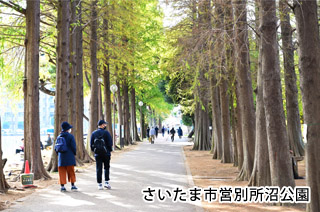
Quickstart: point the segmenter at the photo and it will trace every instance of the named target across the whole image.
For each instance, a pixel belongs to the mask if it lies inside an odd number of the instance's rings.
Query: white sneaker
[[[104,187],[108,189],[111,189],[111,186],[108,181],[106,181]]]
[[[103,189],[102,183],[99,183],[98,185],[98,189],[100,190],[104,190]]]

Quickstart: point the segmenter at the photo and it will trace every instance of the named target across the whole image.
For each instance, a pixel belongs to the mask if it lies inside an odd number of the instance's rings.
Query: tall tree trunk
[[[112,138],[113,136],[112,123],[112,118],[111,109],[112,105],[111,100],[110,83],[110,71],[108,62],[105,66],[104,64],[104,73],[103,77],[104,81],[104,92],[105,100],[104,104],[105,110],[105,120],[108,122],[107,129],[111,134]]]
[[[222,76],[222,78],[220,84],[220,92],[221,110],[222,130],[222,158],[221,162],[224,163],[230,163],[234,161],[232,161],[231,148],[231,138],[230,123],[229,104],[228,93],[227,95],[228,88],[227,84],[226,79],[222,79],[227,76]]]
[[[103,68],[104,68],[103,76],[104,88],[104,102],[105,120],[108,122],[107,129],[111,134],[112,138],[113,138],[112,121],[111,106],[112,106],[111,102],[110,79],[110,70],[109,55],[108,50],[106,46],[106,42],[107,44],[109,40],[109,32],[108,34],[109,26],[109,21],[106,19],[103,20],[104,30],[105,34],[104,35],[104,49],[105,59]]]
[[[7,191],[10,187],[7,182],[6,183],[5,176],[3,170],[3,165],[4,161],[2,159],[3,155],[2,148],[2,136],[1,131],[2,133],[1,124],[1,116],[0,119],[0,192],[7,192]]]
[[[285,80],[286,101],[287,121],[287,128],[288,136],[290,144],[290,150],[292,150],[295,156],[304,156],[304,144],[302,138],[301,129],[299,108],[298,99],[298,92],[297,88],[294,61],[294,48],[292,38],[292,28],[290,22],[290,18],[289,13],[290,9],[287,4],[287,0],[281,0],[279,3],[280,13],[280,17],[282,44],[284,64]]]
[[[130,99],[131,105],[131,125],[132,137],[134,141],[140,141],[140,139],[138,135],[137,127],[136,116],[136,101],[135,88],[132,87],[130,91],[130,95],[131,101]]]
[[[118,88],[117,93],[117,101],[118,117],[119,133],[118,137],[119,136],[120,141],[121,143],[122,135],[122,130],[121,130],[123,127],[123,115],[124,117],[123,113],[122,104],[121,89],[119,79],[118,81],[117,79],[116,84]]]
[[[235,109],[236,122],[235,120],[236,128],[236,138],[237,144],[238,162],[238,169],[240,172],[243,166],[244,155],[243,152],[243,147],[242,130],[241,111],[240,101],[239,86],[238,80],[236,78],[234,87],[235,85],[236,103],[237,105]]]
[[[282,93],[280,77],[280,70],[277,39],[277,28],[276,5],[275,1],[265,0],[261,0],[261,51],[263,82],[264,80],[263,89],[263,97],[266,121],[269,156],[270,165],[271,181],[272,186],[289,186],[294,187],[294,181],[291,160],[289,150],[289,142],[287,137],[282,97]]]
[[[77,42],[76,40],[77,36],[75,28],[77,28],[77,21],[76,6],[76,1],[71,1],[71,10],[70,31],[70,62],[71,66],[69,70],[69,91],[68,89],[69,97],[68,117],[68,121],[71,125],[75,125],[76,121],[76,97],[75,99],[76,91],[76,86],[77,60],[76,50],[77,46]]]
[[[56,78],[56,85],[55,108],[55,123],[54,138],[56,139],[61,129],[60,126],[61,123],[68,120],[68,96],[69,62],[69,38],[70,33],[69,29],[70,25],[70,19],[69,7],[70,1],[59,0],[58,7],[58,20],[57,24],[58,34],[57,55]],[[50,162],[48,165],[47,170],[51,172],[58,172],[58,162],[57,155],[53,148]]]
[[[126,78],[124,79],[123,88],[124,112],[124,133],[125,143],[123,144],[127,145],[132,144],[132,141],[130,133],[130,114],[129,110],[130,110],[129,102],[128,83]]]
[[[83,85],[83,43],[83,39],[82,30],[83,32],[82,23],[82,2],[79,0],[74,1],[76,9],[76,14],[78,18],[77,21],[78,24],[74,31],[76,35],[76,64],[76,75],[75,79],[76,83],[75,94],[75,116],[76,120],[74,128],[74,131],[77,149],[77,157],[80,161],[85,163],[93,160],[89,155],[85,147],[84,142],[84,135],[83,124],[84,116],[83,118],[84,108]]]
[[[95,0],[91,2],[91,35],[90,48],[91,56],[90,54],[91,70],[91,85],[90,106],[89,128],[89,130],[87,138],[87,144],[86,148],[90,155],[93,153],[90,150],[90,140],[92,132],[96,129],[97,129],[97,124],[99,116],[98,105],[98,80],[97,59],[97,26],[98,28],[97,19],[97,0]]]
[[[99,81],[98,84],[98,120],[104,120],[103,107],[102,101],[103,103],[102,96],[102,89],[101,87],[102,85]]]
[[[212,143],[214,143],[213,159],[221,159],[222,157],[222,136],[221,131],[222,133],[221,126],[221,113],[219,97],[219,91],[216,78],[214,73],[211,73],[210,80],[211,94],[212,114],[212,119],[213,123],[212,124],[213,128],[212,135]]]
[[[261,41],[258,43],[259,47],[258,72],[257,77],[257,82],[256,105],[256,138],[255,157],[253,171],[249,183],[250,186],[271,186],[270,165],[269,158],[268,143],[267,134],[266,121],[264,104],[263,97],[263,86],[262,63],[262,47]],[[256,1],[259,6],[260,6],[260,2]],[[260,19],[262,18],[260,14]]]
[[[234,167],[238,167],[238,154],[237,145],[236,130],[237,132],[236,125],[236,119],[235,117],[236,113],[236,109],[234,107],[234,90],[230,96],[230,103],[231,101],[230,108],[230,115],[232,131],[232,140],[233,158],[233,165]]]
[[[41,154],[40,141],[40,134],[39,101],[39,53],[40,31],[40,0],[34,1],[27,1],[26,18],[26,39],[25,43],[26,47],[26,91],[25,95],[27,96],[27,104],[23,104],[26,109],[27,116],[29,119],[24,121],[24,130],[26,131],[25,144],[25,160],[28,160],[35,179],[37,180],[42,178],[47,179],[51,178],[45,169],[43,163]]]
[[[306,162],[307,170],[307,184],[311,189],[311,201],[307,206],[307,211],[312,212],[320,211],[320,139],[320,79],[320,46],[317,6],[317,0],[303,1],[300,0],[296,2],[294,11],[296,16],[297,27],[299,46],[299,56],[300,78],[302,94],[304,121],[307,126]]]
[[[199,75],[197,80],[199,81],[198,85],[196,89],[196,96],[198,116],[195,123],[196,125],[195,133],[194,150],[211,150],[210,132],[209,128],[210,124],[209,111],[208,99],[209,99],[208,93],[209,82],[205,76],[209,70],[209,65],[205,64],[199,68]],[[211,8],[209,0],[205,0],[200,2],[199,3],[199,31],[203,31],[207,30],[207,27],[211,25],[210,14],[210,8]],[[207,45],[203,42],[202,46],[203,52]]]
[[[251,78],[250,74],[249,57],[249,47],[248,34],[247,11],[246,9],[247,5],[246,0],[233,0],[233,5],[235,12],[235,19],[236,21],[235,26],[236,52],[235,50],[236,64],[236,75],[238,80],[239,86],[239,101],[240,105],[242,131],[243,151],[243,165],[239,174],[236,180],[249,180],[252,172],[253,166],[254,157],[255,141],[255,114],[253,100],[253,92]]]

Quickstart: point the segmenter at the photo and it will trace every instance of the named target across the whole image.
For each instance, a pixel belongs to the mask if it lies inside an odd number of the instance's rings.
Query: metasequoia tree
[[[195,137],[193,150],[210,150],[211,146],[210,137],[209,125],[210,121],[208,111],[209,113],[209,108],[208,101],[209,97],[206,95],[208,94],[207,90],[209,83],[205,76],[208,71],[209,65],[202,63],[198,71],[198,77],[197,79],[199,83],[196,87],[195,92],[196,109],[195,110]],[[199,24],[198,28],[200,32],[204,32],[209,24],[210,22],[210,0],[200,0],[199,3]],[[200,45],[200,51],[204,52],[207,45],[204,40]]]
[[[223,152],[222,157],[222,163],[229,163],[233,162],[233,156],[231,138],[230,120],[229,101],[228,86],[230,78],[231,73],[233,69],[233,53],[232,42],[230,42],[232,37],[232,27],[233,29],[232,22],[232,8],[231,1],[226,1],[223,12],[224,16],[220,14],[221,24],[221,29],[223,33],[221,33],[220,39],[221,40],[217,42],[223,44],[222,48],[224,52],[221,57],[221,67],[220,72],[221,76],[220,87],[220,96],[222,120],[222,148]]]
[[[90,109],[89,126],[89,130],[87,138],[87,151],[89,151],[89,154],[93,154],[92,153],[90,149],[90,140],[92,132],[97,128],[98,118],[99,118],[98,103],[98,85],[97,54],[97,44],[98,40],[97,35],[98,21],[97,4],[97,0],[95,0],[91,2],[91,24],[90,45],[90,51],[91,73],[91,82],[90,103]]]
[[[258,66],[257,80],[256,97],[256,143],[255,152],[254,165],[251,177],[249,181],[249,185],[254,186],[270,186],[271,184],[270,167],[268,145],[267,134],[265,112],[263,96],[263,87],[262,64],[262,53],[261,55],[262,49],[261,40],[262,39],[258,38],[259,53]],[[260,0],[256,0],[256,4],[258,4],[258,9],[260,6]],[[260,16],[259,14],[259,19],[263,19],[262,18],[261,10],[259,10]]]
[[[238,80],[239,96],[239,108],[241,116],[242,133],[243,151],[243,164],[240,172],[237,178],[239,180],[249,180],[253,167],[254,156],[255,142],[255,114],[253,100],[253,92],[251,78],[249,68],[249,48],[247,16],[246,0],[233,0],[232,4],[234,8],[235,28],[235,47],[236,69],[236,76]]]
[[[296,18],[299,46],[299,60],[300,78],[302,94],[303,106],[304,122],[307,128],[307,137],[306,135],[307,143],[306,148],[307,184],[311,189],[311,200],[307,207],[307,211],[312,212],[320,211],[320,139],[320,69],[320,45],[317,6],[317,0],[304,1],[300,0],[295,2],[294,9]]]
[[[75,50],[74,54],[75,64],[76,70],[73,70],[76,72],[75,77],[75,89],[74,93],[75,99],[75,122],[74,129],[73,133],[75,134],[76,143],[77,147],[77,159],[83,162],[89,162],[93,160],[89,155],[84,145],[84,140],[83,133],[84,135],[83,124],[84,103],[83,84],[83,44],[82,11],[82,3],[80,0],[76,0],[72,2],[72,13],[76,14],[76,21],[77,23],[73,31],[75,35]]]
[[[270,164],[271,186],[289,186],[294,187],[295,183],[294,182],[291,159],[289,151],[289,143],[286,132],[286,127],[283,107],[281,83],[280,78],[280,70],[278,49],[277,42],[277,28],[276,5],[276,1],[265,0],[261,0],[261,47],[261,64],[263,79],[263,100],[265,111],[269,157]]]
[[[110,57],[107,45],[110,39],[109,38],[110,35],[109,30],[110,26],[108,18],[104,18],[103,21],[103,49],[104,53],[103,72],[104,93],[104,112],[105,116],[104,119],[108,122],[107,129],[110,133],[113,139],[113,137],[112,122],[111,105],[112,107],[111,101],[110,80]],[[109,11],[107,6],[107,10],[106,14],[110,14],[107,12]]]
[[[25,84],[24,93],[25,99],[24,108],[25,114],[24,127],[25,151],[24,158],[29,161],[31,170],[34,174],[34,179],[39,179],[43,178],[46,179],[51,178],[44,168],[42,159],[41,155],[40,140],[40,131],[39,108],[39,52],[40,30],[40,0],[36,0],[34,1],[27,1],[26,16],[26,35],[25,46],[26,50],[25,69],[25,79],[24,86]]]
[[[136,94],[135,89],[133,86],[130,90],[130,100],[131,106],[130,104],[131,112],[130,111],[131,119],[131,135],[133,140],[136,141],[140,141],[140,139],[138,135],[137,125],[136,114]],[[160,129],[160,125],[159,123],[159,127]],[[135,72],[131,73],[134,74],[134,73]]]
[[[69,11],[70,1],[63,0],[59,0],[57,4],[58,4],[58,8],[57,27],[58,31],[57,48],[56,80],[55,105],[55,111],[54,138],[57,138],[61,130],[61,123],[68,120],[68,106],[69,68],[69,50],[70,42],[69,44],[70,32],[70,13]],[[54,172],[58,171],[58,164],[57,155],[53,148],[50,162],[48,165],[47,170]]]
[[[290,144],[290,148],[293,152],[294,156],[304,156],[304,145],[302,139],[301,129],[299,108],[298,99],[298,91],[296,82],[296,78],[294,60],[294,48],[292,38],[292,33],[293,31],[290,22],[290,14],[289,16],[290,9],[288,5],[286,0],[280,0],[279,4],[281,33],[282,43],[283,56],[284,70],[285,86],[286,100],[287,122],[287,131],[288,137]]]

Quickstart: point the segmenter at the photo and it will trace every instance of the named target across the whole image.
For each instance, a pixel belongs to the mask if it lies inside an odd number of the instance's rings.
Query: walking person
[[[147,135],[147,139],[149,140],[150,143],[150,128],[148,126],[146,130]]]
[[[111,190],[111,186],[109,182],[110,178],[109,179],[110,171],[110,162],[113,143],[111,135],[106,129],[107,124],[104,120],[100,120],[98,123],[98,129],[93,132],[91,136],[90,143],[91,150],[95,153],[96,167],[96,175],[97,179],[98,187],[99,190],[103,190],[102,181],[102,165],[104,168],[104,172],[105,182],[104,187]]]
[[[178,131],[178,135],[181,140],[182,135],[183,137],[183,132],[180,126],[177,131]]]
[[[61,186],[60,191],[65,193],[66,189],[64,185],[67,184],[67,175],[68,177],[68,181],[71,182],[71,189],[72,191],[76,191],[79,189],[75,186],[76,178],[74,167],[76,164],[75,156],[76,154],[76,144],[74,136],[71,134],[71,130],[72,126],[67,122],[63,122],[61,125],[62,130],[56,141],[55,150],[58,155],[58,166],[59,178],[59,182]]]
[[[170,130],[172,143],[174,140],[174,136],[176,132],[174,128],[173,126],[171,130]]]
[[[155,137],[156,135],[156,131],[154,127],[152,127],[152,129],[150,131],[151,144],[154,144]]]
[[[164,138],[165,131],[165,127],[163,125],[161,132],[162,130],[162,135]]]
[[[155,133],[157,134],[155,134],[156,138],[158,137],[158,133],[159,129],[156,125],[155,129]]]

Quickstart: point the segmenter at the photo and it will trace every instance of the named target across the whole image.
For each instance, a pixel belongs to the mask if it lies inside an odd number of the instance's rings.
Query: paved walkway
[[[111,160],[111,171],[110,178],[111,190],[98,190],[95,175],[95,166],[92,166],[83,173],[77,174],[77,180],[78,192],[71,192],[69,184],[67,187],[68,192],[62,194],[59,190],[59,185],[54,185],[36,192],[28,197],[24,198],[22,202],[15,205],[6,211],[50,212],[51,211],[74,211],[78,212],[83,211],[112,211],[117,212],[128,211],[153,211],[181,211],[185,212],[198,211],[202,211],[201,207],[189,203],[173,202],[170,198],[163,202],[156,200],[152,203],[144,203],[142,190],[149,186],[153,188],[159,188],[172,190],[178,186],[184,189],[192,187],[192,177],[187,173],[182,146],[191,144],[184,139],[176,139],[173,143],[168,139],[163,139],[161,135],[153,144],[144,142],[138,146],[135,150],[121,154],[118,158]]]

